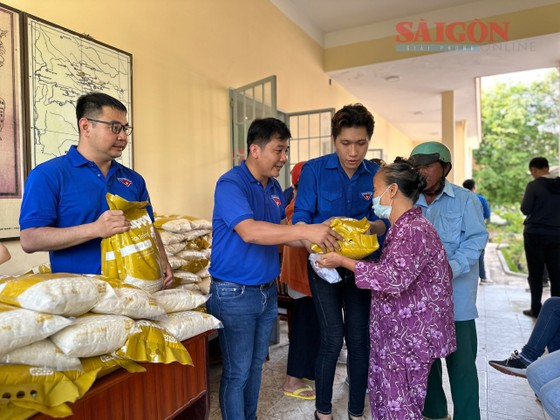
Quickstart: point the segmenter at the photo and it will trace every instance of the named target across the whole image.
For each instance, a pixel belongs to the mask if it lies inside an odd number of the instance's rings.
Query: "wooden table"
[[[208,359],[208,336],[213,331],[209,331],[182,342],[191,355],[194,366],[184,366],[176,362],[169,364],[142,363],[147,371],[143,373],[129,373],[122,368],[98,380],[85,395],[70,406],[74,415],[68,418],[74,420],[136,420],[185,419],[193,420],[208,419],[210,405]],[[38,414],[32,420],[50,419],[48,415]]]

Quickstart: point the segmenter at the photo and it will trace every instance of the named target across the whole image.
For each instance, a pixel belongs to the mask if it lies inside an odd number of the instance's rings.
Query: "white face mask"
[[[385,219],[389,219],[392,210],[392,206],[390,205],[381,205],[380,202],[381,197],[387,192],[391,185],[389,185],[381,195],[374,198],[373,197],[372,204],[373,210],[375,214],[376,215],[380,218]]]

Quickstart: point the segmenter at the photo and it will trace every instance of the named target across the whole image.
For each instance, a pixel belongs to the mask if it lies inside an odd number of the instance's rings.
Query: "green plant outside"
[[[518,207],[510,206],[502,206],[492,209],[497,215],[504,219],[507,223],[501,226],[491,223],[487,226],[490,236],[490,241],[498,244],[501,251],[511,272],[527,273],[527,267],[523,244],[523,223],[524,217],[521,213]]]

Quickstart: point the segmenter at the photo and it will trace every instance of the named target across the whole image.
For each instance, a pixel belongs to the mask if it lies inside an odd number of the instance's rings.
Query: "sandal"
[[[316,397],[313,389],[311,386],[307,385],[307,386],[300,388],[297,389],[293,391],[283,391],[284,395],[287,396],[300,399],[307,400],[314,400]],[[308,392],[313,392],[313,395],[302,395],[302,394]]]

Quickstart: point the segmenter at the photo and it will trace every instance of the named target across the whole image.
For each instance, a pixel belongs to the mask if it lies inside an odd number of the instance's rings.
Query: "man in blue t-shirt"
[[[75,107],[79,133],[78,146],[71,146],[66,155],[54,158],[39,165],[31,171],[26,181],[20,215],[20,243],[25,252],[49,251],[52,272],[65,272],[81,274],[101,274],[101,239],[128,231],[131,227],[122,210],[109,210],[106,198],[107,193],[118,195],[129,201],[150,201],[145,182],[141,175],[115,161],[121,156],[132,130],[127,121],[127,109],[120,101],[104,93],[94,92],[80,96]],[[161,239],[156,230],[156,236],[165,275],[164,287],[172,282],[172,272]],[[153,222],[153,211],[150,204],[146,209]]]
[[[367,218],[370,222],[371,232],[381,236],[385,234],[389,222],[380,220],[372,211],[373,179],[380,166],[366,159],[375,124],[373,116],[362,104],[345,105],[334,114],[331,123],[331,136],[336,152],[310,160],[303,166],[299,181],[294,213],[292,222],[296,225],[327,222],[334,217],[345,217],[357,219]],[[371,291],[356,287],[354,273],[343,268],[338,269],[342,281],[331,284],[320,277],[308,263],[308,274],[311,292],[318,315],[321,337],[321,343],[316,368],[316,419],[332,419],[332,396],[337,360],[345,338],[348,351],[348,374],[349,386],[348,409],[349,419],[363,419],[368,376],[369,354],[369,315],[371,300]],[[369,258],[379,258],[379,251]]]
[[[324,249],[340,249],[337,240],[343,239],[325,224],[302,226],[287,225],[285,218],[285,204],[281,186],[275,179],[286,162],[289,147],[290,131],[284,123],[274,118],[254,120],[247,133],[247,159],[221,176],[216,185],[214,198],[213,235],[210,273],[212,277],[211,296],[207,304],[207,310],[221,321],[224,328],[218,330],[223,362],[219,399],[223,420],[255,419],[263,365],[268,352],[268,346],[274,323],[278,315],[275,281],[280,271],[278,244],[288,244],[294,246],[303,246],[302,239],[316,243]]]

